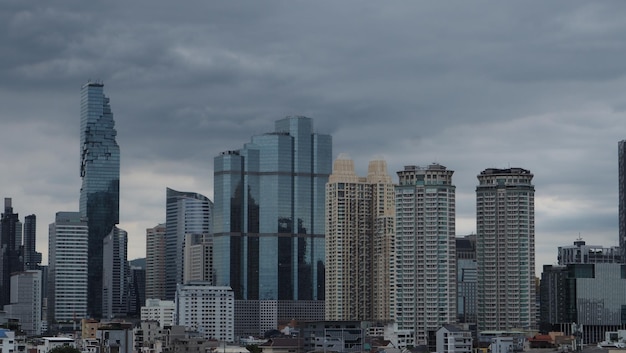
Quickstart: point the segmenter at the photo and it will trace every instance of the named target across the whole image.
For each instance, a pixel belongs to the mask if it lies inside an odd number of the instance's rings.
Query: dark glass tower
[[[102,315],[102,304],[103,240],[112,231],[114,226],[119,223],[119,189],[120,167],[120,151],[116,139],[116,132],[108,98],[103,94],[103,84],[98,82],[89,82],[83,86],[81,91],[80,172],[82,179],[82,185],[80,195],[80,213],[88,222],[88,315],[99,319]]]
[[[325,185],[332,170],[332,136],[313,133],[312,119],[304,117],[288,117],[275,122],[275,132],[256,136],[240,150],[224,152],[214,159],[215,202],[213,223],[214,237],[214,265],[216,273],[216,285],[230,285],[234,291],[236,300],[272,300],[285,301],[323,301],[325,292],[324,220],[325,196]]]
[[[22,271],[22,264],[19,258],[19,246],[18,239],[21,239],[21,223],[20,225],[18,214],[13,212],[12,203],[12,198],[5,198],[4,203],[4,211],[0,218],[0,244],[1,248],[0,257],[0,308],[4,305],[10,304],[10,282],[11,273],[15,272]]]
[[[42,260],[42,254],[36,251],[36,217],[34,214],[25,217],[25,219],[23,231],[24,235],[23,240],[23,258],[24,270],[35,270],[40,269],[40,264]]]
[[[622,261],[626,263],[626,140],[622,140],[617,143],[617,154],[619,174],[619,245],[622,250]]]

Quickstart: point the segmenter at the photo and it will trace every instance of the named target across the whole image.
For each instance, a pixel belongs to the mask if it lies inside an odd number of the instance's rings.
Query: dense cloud
[[[15,210],[22,216],[35,212],[38,217],[38,251],[47,250],[47,224],[53,221],[55,211],[78,210],[79,176],[79,89],[88,80],[103,80],[113,110],[122,154],[121,227],[129,231],[131,258],[145,255],[145,229],[165,221],[165,187],[212,195],[212,160],[221,151],[240,148],[252,135],[273,130],[273,121],[288,115],[312,116],[317,132],[333,134],[334,154],[349,153],[362,175],[371,157],[384,156],[393,175],[405,165],[438,162],[455,171],[454,180],[457,187],[457,234],[474,232],[476,174],[485,168],[515,166],[532,170],[536,187],[537,268],[556,259],[556,246],[569,244],[580,235],[590,243],[609,246],[617,243],[617,141],[626,138],[624,85],[625,77],[626,4],[617,1],[597,3],[574,1],[506,3],[482,2],[385,2],[364,1],[318,2],[265,1],[256,3],[189,1],[182,3],[151,1],[93,3],[66,0],[51,3],[11,0],[0,3],[0,164],[0,197],[12,197]]]

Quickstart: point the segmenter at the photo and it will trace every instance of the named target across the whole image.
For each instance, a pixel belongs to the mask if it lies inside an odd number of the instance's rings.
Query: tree
[[[64,345],[62,346],[58,346],[50,350],[49,353],[80,353],[82,352],[78,349],[72,346],[68,345]]]

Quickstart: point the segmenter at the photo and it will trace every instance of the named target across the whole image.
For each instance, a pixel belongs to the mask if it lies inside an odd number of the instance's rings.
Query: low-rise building
[[[463,330],[456,326],[452,325],[444,325],[436,332],[436,345],[438,353],[472,353],[473,341],[471,331]]]

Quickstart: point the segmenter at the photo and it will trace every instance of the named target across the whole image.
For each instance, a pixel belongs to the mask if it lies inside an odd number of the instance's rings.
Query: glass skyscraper
[[[240,150],[223,152],[214,159],[214,266],[217,286],[232,286],[236,300],[261,301],[284,301],[323,301],[325,293],[324,281],[325,185],[332,170],[332,136],[313,133],[312,119],[304,117],[288,117],[275,122],[275,131],[256,136]],[[320,310],[323,319],[323,304]]]
[[[618,209],[618,221],[619,225],[618,230],[619,245],[622,251],[622,258],[625,263],[626,261],[626,140],[622,140],[618,142],[618,179],[619,177],[618,186],[618,200],[619,204]]]
[[[103,84],[99,82],[89,82],[82,87],[81,94],[80,161],[80,174],[82,178],[82,185],[80,195],[80,214],[88,221],[88,311],[89,315],[95,318],[101,318],[102,311],[103,240],[112,231],[114,226],[119,223],[119,190],[120,168],[120,151],[117,143],[113,117],[109,103],[109,98],[103,94]]]
[[[182,192],[167,188],[166,191],[166,214],[165,253],[165,299],[170,300],[175,300],[177,284],[183,284],[185,238],[187,234],[209,234],[211,231],[211,214],[213,206],[213,202],[205,196],[194,192]]]

